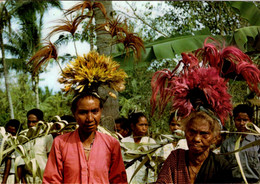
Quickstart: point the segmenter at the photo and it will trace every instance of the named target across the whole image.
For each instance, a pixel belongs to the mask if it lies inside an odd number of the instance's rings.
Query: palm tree
[[[41,39],[42,37],[41,32],[43,24],[43,18],[44,14],[48,9],[50,7],[56,7],[60,9],[61,9],[61,2],[57,0],[47,1],[49,0],[26,0],[28,1],[23,1],[23,5],[18,8],[16,12],[16,16],[19,20],[21,23],[21,29],[23,33],[24,39],[26,43],[27,49],[26,47],[27,52],[25,57],[24,55],[24,57],[27,61],[31,56],[35,54],[37,50],[41,47]],[[31,70],[30,70],[32,77],[33,88],[35,95],[36,103],[36,107],[39,108],[39,72],[35,73]]]
[[[2,59],[1,59],[4,70],[4,74],[6,91],[6,95],[8,100],[10,113],[11,118],[14,118],[14,113],[13,108],[12,99],[9,88],[9,83],[8,70],[5,58],[5,51],[3,35],[5,27],[8,27],[10,31],[11,27],[11,23],[10,22],[13,10],[7,10],[12,7],[10,5],[10,1],[0,2],[0,43],[1,49]]]

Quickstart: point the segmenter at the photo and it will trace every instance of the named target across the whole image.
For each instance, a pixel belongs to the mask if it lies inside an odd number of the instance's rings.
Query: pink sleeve
[[[116,139],[113,143],[114,146],[112,150],[111,160],[111,164],[109,174],[109,182],[112,183],[127,183],[127,180],[125,168],[122,157],[121,152],[120,145],[118,141]]]
[[[62,157],[60,149],[60,144],[59,139],[55,138],[48,158],[43,177],[43,183],[53,183],[57,184],[59,183],[63,183],[63,168]]]

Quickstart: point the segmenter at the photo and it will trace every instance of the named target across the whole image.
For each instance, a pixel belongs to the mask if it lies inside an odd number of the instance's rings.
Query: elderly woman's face
[[[204,119],[198,118],[197,119],[193,119],[193,121],[189,123],[186,129],[185,133],[187,141],[188,146],[190,151],[195,154],[200,154],[208,150],[209,150],[211,144],[213,144],[215,140],[214,137],[213,133],[210,129],[210,125],[209,122]]]
[[[77,108],[74,114],[76,120],[79,125],[79,129],[84,132],[87,133],[96,131],[97,127],[100,122],[102,109],[100,107],[100,101],[96,98],[88,96],[85,97],[80,99],[77,103]]]

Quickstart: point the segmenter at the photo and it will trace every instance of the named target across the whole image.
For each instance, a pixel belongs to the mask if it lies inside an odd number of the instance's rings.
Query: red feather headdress
[[[194,55],[190,53],[188,54],[182,53],[182,59],[173,71],[165,69],[161,71],[157,71],[152,78],[151,84],[152,86],[152,95],[151,100],[152,110],[152,114],[154,113],[158,103],[159,113],[163,112],[168,102],[172,101],[172,111],[178,111],[178,114],[184,117],[187,117],[191,111],[198,110],[201,106],[212,111],[221,121],[222,125],[232,111],[231,98],[227,91],[227,82],[229,78],[239,78],[245,80],[248,84],[250,89],[254,91],[259,96],[259,92],[258,85],[260,81],[260,72],[258,68],[247,55],[237,48],[232,46],[222,48],[220,44],[212,38],[208,37],[204,43],[204,47],[197,50]],[[181,62],[183,66],[182,70],[178,73],[176,72],[180,70]],[[214,42],[207,43],[210,38]],[[159,93],[159,99],[157,97]]]

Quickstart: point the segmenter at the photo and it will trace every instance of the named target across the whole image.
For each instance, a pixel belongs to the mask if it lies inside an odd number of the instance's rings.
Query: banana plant
[[[172,37],[168,38],[163,37],[153,42],[145,44],[145,52],[143,52],[140,61],[146,61],[150,63],[154,60],[164,59],[171,58],[175,58],[179,54],[183,52],[191,52],[201,48],[206,37],[212,37],[219,41],[226,41],[228,45],[230,44],[235,45],[244,52],[253,53],[260,50],[260,21],[258,17],[260,16],[260,11],[253,2],[232,1],[228,3],[241,17],[249,21],[250,26],[237,29],[230,35],[223,36],[217,35],[212,35],[209,30],[207,32],[207,29],[196,32],[192,35]],[[129,53],[127,58],[125,53],[120,52],[113,55],[114,59],[120,62],[122,67],[129,67],[129,63],[133,64],[137,60]]]

